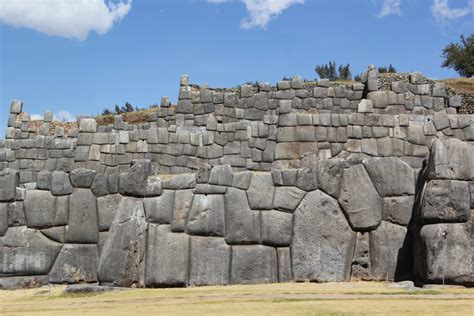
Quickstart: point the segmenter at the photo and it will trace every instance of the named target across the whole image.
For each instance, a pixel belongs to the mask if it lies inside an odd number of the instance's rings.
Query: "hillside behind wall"
[[[326,80],[307,85],[297,78],[276,85],[243,86],[236,90],[220,90],[190,85],[186,76],[181,79],[179,101],[175,107],[165,97],[148,124],[128,125],[117,115],[114,125],[100,126],[92,119],[81,119],[76,133],[57,128],[53,137],[49,135],[52,114],[47,114],[39,129],[32,128],[22,110],[22,102],[12,102],[7,139],[0,145],[0,288],[49,283],[97,282],[122,286],[175,286],[300,281],[399,280],[412,279],[422,283],[448,283],[470,285],[474,283],[473,261],[474,133],[473,116],[454,114],[461,101],[457,96],[448,98],[443,83],[429,84],[419,73],[412,74],[409,81],[393,82],[390,90],[379,91],[378,73],[371,66],[364,76],[364,83],[338,87]]]

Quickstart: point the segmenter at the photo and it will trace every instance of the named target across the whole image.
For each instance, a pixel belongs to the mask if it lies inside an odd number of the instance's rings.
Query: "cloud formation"
[[[27,27],[46,34],[81,40],[85,40],[90,32],[94,31],[101,35],[107,33],[112,27],[114,23],[120,20],[127,15],[131,8],[132,4],[132,0],[123,0],[113,2],[102,0],[0,0],[0,21],[6,24],[17,27]]]
[[[474,0],[470,0],[465,7],[461,8],[451,8],[449,5],[448,0],[434,0],[433,4],[431,8],[432,13],[437,22],[442,24],[449,20],[460,18],[468,15],[474,13]]]
[[[401,15],[401,0],[384,0],[384,2],[381,10],[377,16],[377,17],[382,18],[389,15]]]

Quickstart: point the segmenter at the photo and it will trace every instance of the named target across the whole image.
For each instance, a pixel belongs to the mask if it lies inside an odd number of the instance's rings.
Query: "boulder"
[[[51,181],[51,193],[56,196],[68,195],[72,193],[73,192],[73,188],[70,182],[69,177],[64,171],[54,171],[52,172]]]
[[[294,218],[293,235],[291,247],[293,276],[298,281],[337,282],[346,281],[349,279],[350,269],[356,234],[351,229],[343,213],[335,199],[318,190],[307,194],[294,213]]]
[[[170,225],[165,225],[149,224],[146,264],[146,274],[145,278],[147,286],[156,287],[167,287],[186,286],[188,282],[189,260],[189,236],[183,233],[172,233]]]
[[[189,285],[192,286],[219,285],[226,285],[229,283],[230,251],[231,250],[223,238],[213,237],[207,237],[191,236],[190,256],[190,274]]]
[[[400,159],[395,157],[390,157],[386,158],[372,158],[362,161],[380,196],[384,197],[388,196],[411,195],[415,195],[415,178],[413,169],[406,163]]]
[[[272,209],[272,205],[275,188],[273,183],[273,179],[271,173],[255,172],[252,176],[249,189],[247,191],[248,198],[249,204],[251,209],[259,210],[264,209]]]
[[[224,196],[220,194],[209,195],[195,194],[193,200],[186,228],[186,233],[190,235],[215,236],[224,236],[225,229],[224,224]]]
[[[372,278],[376,280],[395,281],[406,280],[412,278],[412,242],[410,237],[407,233],[407,228],[387,222],[383,221],[376,230],[370,232],[370,258]]]
[[[119,204],[116,215],[108,234],[108,238],[103,246],[99,262],[99,270],[98,277],[100,282],[105,283],[111,283],[117,286],[127,287],[144,285],[144,258],[145,254],[147,225],[142,201],[139,199],[128,197],[124,197]]]
[[[275,248],[259,245],[254,245],[252,246],[232,246],[230,282],[232,284],[255,284],[272,283],[278,281],[278,269],[277,254]]]
[[[49,282],[54,283],[74,283],[87,282],[85,283],[97,282],[98,259],[97,246],[93,245],[67,244],[64,245],[49,274]]]
[[[341,193],[339,198],[339,202],[344,210],[352,227],[357,231],[369,231],[374,229],[380,224],[382,217],[382,200],[379,196],[366,171],[363,165],[356,165],[344,170],[341,188]]]
[[[428,175],[429,179],[443,179],[466,180],[474,180],[474,158],[474,146],[466,142],[453,138],[443,140],[435,139],[432,144],[428,165]]]
[[[49,227],[54,226],[56,214],[56,210],[55,203],[56,198],[48,191],[31,190],[27,190],[24,203],[26,220],[28,227],[41,228],[45,228]]]
[[[291,238],[293,229],[293,218],[292,214],[287,213],[278,211],[270,210],[272,211],[261,211],[261,242],[264,244],[274,246],[289,246],[291,242]]]
[[[424,193],[422,205],[421,215],[423,223],[443,223],[464,222],[468,221],[471,215],[470,206],[470,192],[468,183],[463,181],[449,180],[433,180],[428,182]]]
[[[69,176],[71,183],[73,187],[82,188],[89,188],[91,187],[97,172],[94,170],[84,169],[80,168],[82,169],[76,169],[71,172]]]
[[[97,202],[94,195],[90,189],[75,188],[72,194],[69,198],[69,210],[68,229],[66,235],[66,241],[69,243],[97,243],[98,239],[98,221]]]
[[[5,236],[0,238],[0,277],[6,276],[27,275],[46,275],[49,271],[62,247],[62,244],[54,242],[43,235],[40,231],[23,226],[19,227],[10,227]]]
[[[147,222],[153,223],[164,224],[170,224],[173,219],[173,215],[175,196],[175,190],[164,190],[161,196],[158,197],[146,198],[143,200]]]
[[[225,238],[228,244],[247,244],[258,243],[260,239],[260,218],[258,212],[251,211],[245,191],[233,188],[229,188],[224,198],[225,204]]]

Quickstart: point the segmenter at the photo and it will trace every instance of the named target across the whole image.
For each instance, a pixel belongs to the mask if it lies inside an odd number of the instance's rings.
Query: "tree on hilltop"
[[[470,78],[474,75],[474,33],[466,38],[461,34],[461,43],[451,43],[443,49],[443,56],[444,60],[442,66],[446,68],[453,68],[460,76]]]

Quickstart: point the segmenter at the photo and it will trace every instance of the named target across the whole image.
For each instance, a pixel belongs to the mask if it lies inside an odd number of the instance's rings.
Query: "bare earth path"
[[[367,315],[427,314],[432,315],[474,315],[474,289],[451,287],[432,289],[407,290],[388,287],[382,283],[356,282],[358,283],[331,283],[325,284],[303,283],[193,288],[183,289],[132,289],[92,295],[63,295],[64,286],[16,291],[0,291],[0,315],[318,315],[322,314]]]

